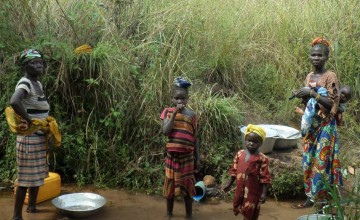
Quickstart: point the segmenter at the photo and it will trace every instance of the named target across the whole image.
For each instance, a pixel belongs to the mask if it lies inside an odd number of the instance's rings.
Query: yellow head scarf
[[[250,124],[248,125],[247,125],[245,133],[245,137],[250,133],[255,133],[259,135],[262,139],[264,141],[266,137],[266,133],[264,129],[261,127],[256,125]]]

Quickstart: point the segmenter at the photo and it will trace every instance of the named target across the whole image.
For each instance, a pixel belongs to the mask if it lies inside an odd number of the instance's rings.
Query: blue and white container
[[[194,198],[193,199],[197,202],[199,202],[205,195],[206,191],[206,187],[203,181],[200,181],[196,183],[195,186],[196,195],[192,197]]]

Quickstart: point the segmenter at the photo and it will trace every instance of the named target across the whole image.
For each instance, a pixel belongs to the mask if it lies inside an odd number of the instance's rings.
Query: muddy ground
[[[62,185],[61,194],[76,192],[94,192],[103,196],[107,199],[107,203],[102,210],[92,216],[85,218],[87,220],[158,220],[165,219],[166,206],[164,198],[160,196],[152,196],[139,193],[130,193],[124,190],[105,189],[87,188],[80,188],[70,185]],[[215,201],[211,199],[207,199],[193,204],[193,220],[223,220],[242,219],[241,217],[232,215],[231,205],[231,201]],[[296,210],[291,208],[291,204],[299,201],[277,201],[270,199],[261,206],[261,211],[260,220],[289,220],[296,219],[300,216],[310,214],[316,211],[312,208],[302,209]],[[69,220],[70,218],[59,213],[57,209],[52,204],[50,200],[38,204],[39,213],[31,214],[25,212],[26,204],[24,208],[23,215],[24,220]],[[7,192],[0,192],[0,220],[10,220],[12,216],[14,200],[13,192],[5,191]],[[175,202],[174,211],[174,216],[171,220],[177,220],[184,219],[185,213],[183,202],[180,200]]]
[[[131,193],[121,189],[99,189],[91,187],[85,187],[79,188],[74,185],[63,184],[61,190],[61,194],[77,192],[93,192],[103,196],[108,200],[103,209],[94,215],[82,219],[91,220],[158,220],[165,219],[166,207],[165,199],[160,196],[148,195],[140,193]],[[212,197],[202,199],[199,203],[194,202],[193,207],[193,220],[229,220],[236,219],[241,220],[242,217],[233,215],[231,201],[217,199]],[[315,213],[315,208],[299,209],[292,209],[290,204],[303,202],[298,200],[277,201],[273,199],[269,198],[267,202],[261,206],[260,216],[259,220],[295,220],[301,216]],[[32,214],[26,213],[26,204],[23,209],[23,216],[24,220],[66,220],[73,219],[60,213],[49,200],[38,204],[39,213]],[[295,165],[293,162],[301,159],[301,152],[300,148],[296,148],[280,152],[274,151],[268,154],[273,162],[277,163],[275,167],[282,165],[290,164]],[[13,193],[10,188],[5,190],[0,191],[0,220],[9,220],[12,218],[14,199]],[[185,219],[185,210],[183,201],[179,200],[175,202],[173,220]]]

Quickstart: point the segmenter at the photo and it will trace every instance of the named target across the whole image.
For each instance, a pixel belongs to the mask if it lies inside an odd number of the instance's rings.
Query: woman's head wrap
[[[250,133],[255,133],[259,135],[262,139],[262,141],[264,141],[266,137],[266,133],[264,129],[261,127],[256,125],[250,124],[248,125],[247,125],[245,133],[245,137]]]
[[[189,82],[184,78],[180,77],[176,77],[173,84],[178,87],[183,88],[187,88],[191,86],[192,84]]]
[[[317,44],[323,44],[328,47],[330,46],[330,45],[329,41],[326,40],[321,37],[319,37],[315,38],[311,43],[311,46],[313,46]]]
[[[42,53],[34,49],[25,49],[25,50],[21,52],[20,57],[20,64],[22,65],[31,60],[36,58],[40,58],[44,60],[44,58],[42,54]]]

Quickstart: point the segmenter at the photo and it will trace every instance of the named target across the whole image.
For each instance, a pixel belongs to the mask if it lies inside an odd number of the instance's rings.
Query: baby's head
[[[340,103],[345,103],[349,101],[352,97],[352,91],[350,86],[345,85],[341,87],[340,90]]]

